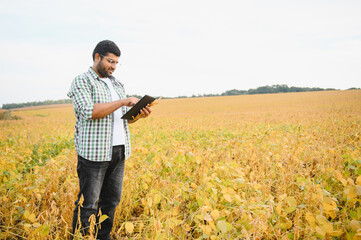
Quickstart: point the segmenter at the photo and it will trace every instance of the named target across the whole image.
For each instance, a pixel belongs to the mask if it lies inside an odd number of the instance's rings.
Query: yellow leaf
[[[355,185],[357,186],[354,186],[355,195],[356,193],[358,196],[361,195],[361,186]]]
[[[146,190],[148,189],[148,185],[144,182],[143,181],[142,188]]]
[[[23,215],[25,219],[29,219],[30,213],[28,210],[26,210]]]
[[[330,203],[332,204],[324,202],[322,203],[324,210],[329,211],[335,210],[337,208],[337,204],[333,201]]]
[[[209,221],[207,222],[213,221],[213,220],[210,214],[207,214],[204,216],[204,220]]]
[[[198,187],[195,183],[191,183],[191,187],[196,190]]]
[[[215,231],[217,231],[217,230],[213,221],[209,222],[208,221],[209,226]]]
[[[153,202],[153,199],[150,197],[146,199],[148,200],[146,201],[148,206],[151,207]]]
[[[175,227],[173,226],[177,226],[181,224],[182,224],[183,221],[176,218],[172,218],[172,220],[171,218],[169,222],[171,223],[168,223],[168,226],[171,228]]]
[[[154,239],[155,240],[162,240],[166,239],[166,234],[164,233],[159,233],[161,232],[157,233],[157,234]]]
[[[357,185],[361,186],[361,175],[357,177],[356,182]]]
[[[355,220],[351,220],[349,224],[349,226],[352,230],[356,232],[360,229],[361,229],[361,225],[359,221]]]
[[[224,197],[226,201],[231,202],[233,201],[233,199],[231,195],[227,194],[223,194],[223,198]]]
[[[296,209],[295,207],[288,207],[285,209],[285,213],[288,213],[286,214],[294,212]]]
[[[336,217],[336,212],[335,214],[336,210],[339,210],[337,209],[336,209],[332,211],[325,211],[325,215],[326,214],[333,219],[337,218]]]
[[[28,216],[28,220],[32,221],[30,222],[35,222],[36,221],[36,217],[34,213],[33,213]]]
[[[177,206],[173,208],[172,211],[172,215],[175,216],[179,215],[180,211],[180,207],[178,206]]]
[[[190,226],[186,223],[182,226],[184,226],[184,228],[187,232],[191,231],[191,230]]]
[[[217,227],[219,228],[221,232],[226,233],[228,230],[227,226],[227,222],[223,220],[221,220],[217,222]]]
[[[305,217],[306,219],[306,220],[312,228],[316,226],[316,220],[312,213],[307,212]]]
[[[281,215],[282,211],[282,203],[278,203],[277,208],[276,206],[276,211],[278,215]]]
[[[219,216],[220,215],[218,210],[214,210],[212,211],[211,211],[210,215],[211,215],[214,221],[218,220]]]
[[[323,236],[327,235],[326,234],[326,233],[323,229],[318,226],[316,228],[316,232]]]
[[[323,225],[327,223],[328,222],[325,216],[321,215],[317,215],[316,218],[318,224],[322,226]]]
[[[161,195],[157,193],[154,197],[154,204],[156,204],[160,203],[161,199]]]
[[[340,180],[343,185],[346,186],[347,185],[347,181],[344,179],[342,179]]]
[[[129,222],[126,222],[125,224],[125,228],[128,233],[131,234],[133,233],[134,227],[133,223]]]
[[[245,201],[237,194],[236,194],[232,196],[236,199],[235,200],[241,203]]]
[[[44,225],[41,231],[41,236],[44,237],[48,235],[50,230],[50,229],[49,225]]]
[[[341,181],[345,179],[343,177],[339,170],[335,170],[337,171],[334,171],[334,176],[336,180]]]
[[[233,230],[233,225],[230,223],[226,222],[227,226],[227,231],[229,231]]]
[[[32,226],[36,228],[37,228],[43,225],[39,224],[41,223],[35,222],[37,223],[33,223]]]
[[[361,240],[361,233],[357,233],[357,235],[356,233],[352,239],[353,240]]]
[[[286,229],[290,229],[291,228],[293,224],[291,220],[288,219],[286,222],[286,226],[285,224],[286,228]]]
[[[212,231],[211,227],[206,225],[201,225],[203,226],[200,226],[204,234],[205,233],[206,235],[210,235]]]
[[[255,190],[259,190],[261,187],[261,185],[257,183],[256,184],[255,183],[253,187],[255,188]]]
[[[26,231],[30,231],[30,228],[33,226],[30,224],[24,224],[24,230]]]
[[[108,218],[110,218],[106,215],[101,215],[99,219],[99,223],[101,223],[107,219]]]
[[[285,221],[286,222],[281,223],[279,226],[280,228],[285,230],[289,229],[293,226],[293,222],[290,220],[286,218]]]
[[[157,232],[158,232],[162,229],[162,225],[160,221],[158,219],[154,224],[155,227]]]
[[[355,185],[354,181],[350,178],[348,178],[347,181],[348,184],[351,185]]]
[[[279,200],[281,201],[285,199],[287,196],[287,194],[283,194],[279,196]]]
[[[222,192],[223,194],[227,194],[227,193],[231,195],[237,194],[236,193],[232,188],[228,187],[224,188],[223,187]]]
[[[352,199],[357,197],[357,193],[356,195],[354,186],[347,186],[344,191],[344,193],[348,199]]]
[[[332,233],[333,231],[333,224],[330,222],[328,222],[321,226],[321,228],[327,233]]]
[[[217,192],[219,191],[215,188],[211,188],[212,192],[215,194],[219,193]]]
[[[235,179],[235,182],[240,185],[243,185],[245,182],[246,181],[242,178],[239,178]]]
[[[297,206],[297,201],[294,197],[290,196],[286,198],[285,201],[290,205],[288,206],[296,208]]]
[[[312,194],[312,198],[316,200],[320,200],[323,201],[323,192],[320,186],[318,185],[317,184],[317,189],[315,193]]]
[[[337,230],[335,231],[334,231],[330,234],[333,236],[341,236],[344,232],[341,230]]]

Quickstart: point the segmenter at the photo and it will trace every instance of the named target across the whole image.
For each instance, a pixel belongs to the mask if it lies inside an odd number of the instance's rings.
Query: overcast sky
[[[361,1],[305,0],[296,1],[264,0],[257,1],[227,0],[180,0],[96,1],[90,0],[78,1],[70,0],[52,1],[0,0],[0,104],[34,101],[64,99],[74,77],[86,71],[92,64],[91,54],[96,44],[101,40],[110,39],[117,43],[122,52],[121,65],[114,74],[124,84],[128,94],[163,96],[172,96],[214,93],[220,93],[232,89],[245,90],[265,85],[284,84],[301,87],[315,87],[345,89],[353,87],[361,87]]]

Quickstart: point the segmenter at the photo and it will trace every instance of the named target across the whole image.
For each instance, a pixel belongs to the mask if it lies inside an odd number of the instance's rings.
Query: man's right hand
[[[131,107],[135,105],[139,100],[138,98],[134,97],[130,97],[130,98],[118,100],[116,101],[105,103],[98,103],[94,104],[94,106],[92,114],[92,119],[97,119],[102,118],[110,114],[115,111],[119,108],[123,106]]]
[[[135,97],[132,97],[125,99],[125,106],[130,107],[134,106],[139,100],[139,99]]]

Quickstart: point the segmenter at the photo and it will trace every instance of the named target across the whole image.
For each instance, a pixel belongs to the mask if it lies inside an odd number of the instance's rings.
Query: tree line
[[[38,101],[22,103],[17,103],[3,104],[2,109],[10,109],[26,107],[39,106],[46,105],[61,104],[72,103],[71,99],[62,99],[58,100],[52,100]]]
[[[192,97],[203,97],[222,96],[243,95],[259,94],[276,93],[300,92],[321,91],[325,91],[336,90],[338,89],[330,88],[325,88],[327,89],[316,87],[312,88],[308,87],[287,87],[289,86],[284,84],[282,85],[275,85],[267,86],[269,85],[259,87],[254,89],[244,90],[238,90],[236,89],[228,90],[220,94],[210,94],[196,95],[192,95]],[[357,88],[351,88],[347,90],[355,89],[359,89]],[[187,96],[181,96],[178,98],[182,98]]]
[[[300,92],[323,91],[338,90],[333,88],[322,88],[316,87],[312,88],[308,87],[290,87],[284,84],[282,85],[275,85],[267,86],[269,85],[259,87],[254,89],[244,90],[238,90],[236,89],[228,90],[220,94],[213,94],[193,95],[190,97],[205,97],[220,96],[243,95],[258,94],[277,93]],[[35,106],[47,105],[58,104],[72,103],[71,99],[63,99],[59,100],[53,100],[39,101],[23,103],[12,103],[3,105],[2,109],[9,109],[26,107]],[[140,95],[127,95],[128,97],[133,96],[139,98],[143,97]],[[188,98],[188,96],[179,96],[175,98]],[[359,88],[349,88],[349,90],[361,89]],[[171,97],[162,97],[166,99]]]

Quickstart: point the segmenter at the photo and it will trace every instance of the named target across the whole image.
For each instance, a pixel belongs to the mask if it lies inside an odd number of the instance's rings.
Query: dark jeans
[[[96,162],[87,160],[78,155],[78,161],[77,170],[79,181],[80,190],[75,205],[72,227],[73,227],[73,234],[79,226],[78,216],[79,208],[80,207],[80,214],[81,228],[80,230],[83,235],[87,234],[90,224],[89,219],[92,214],[96,216],[98,224],[98,214],[99,209],[103,215],[107,215],[109,218],[102,222],[100,228],[95,228],[98,232],[97,239],[110,239],[110,234],[113,224],[115,209],[119,203],[121,198],[123,180],[125,159],[124,154],[124,145],[119,146],[113,146],[111,161],[103,162]],[[83,194],[84,200],[81,207],[78,202]]]

